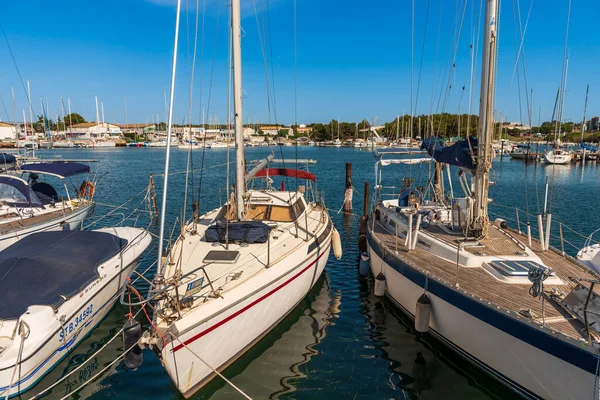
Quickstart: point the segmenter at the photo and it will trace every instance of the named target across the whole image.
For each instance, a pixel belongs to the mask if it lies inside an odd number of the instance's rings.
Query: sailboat
[[[538,215],[539,241],[532,237],[530,229],[525,233],[518,227],[509,227],[506,220],[489,220],[489,173],[492,153],[491,148],[497,36],[496,27],[498,0],[486,0],[479,126],[478,138],[470,137],[446,148],[432,137],[421,145],[430,155],[417,158],[413,153],[409,159],[398,153],[376,153],[376,206],[362,230],[366,236],[376,294],[389,297],[400,309],[415,320],[415,330],[427,332],[517,392],[530,398],[559,399],[597,398],[600,336],[598,309],[600,302],[595,288],[600,281],[599,275],[550,246],[551,214],[546,214],[545,231],[542,214]],[[386,197],[386,186],[382,186],[381,169],[394,165],[432,162],[429,158],[435,159],[435,186],[433,198],[426,198],[411,178],[405,179],[402,193]],[[467,197],[447,200],[441,187],[443,180],[442,165],[448,170],[450,165],[461,167],[460,179]],[[467,180],[467,174],[472,174],[472,187]]]
[[[286,160],[275,160],[272,155],[261,161],[246,174],[243,140],[240,1],[234,0],[232,4],[231,27],[233,50],[233,75],[236,157],[235,188],[228,203],[201,216],[196,213],[191,222],[183,226],[180,236],[163,258],[162,242],[166,204],[167,181],[164,186],[161,218],[158,273],[154,278],[151,297],[154,301],[153,329],[146,334],[142,341],[152,345],[173,382],[182,395],[188,398],[255,344],[284,318],[307,294],[322,274],[332,248],[332,235],[338,238],[336,248],[340,248],[339,238],[323,202],[311,188],[316,177],[308,171],[270,166]],[[274,190],[269,183],[278,175],[305,183],[294,190]],[[264,190],[247,188],[256,185],[263,179],[266,186]],[[176,54],[175,50],[171,94],[173,102],[174,78]],[[178,1],[177,21],[182,1]],[[312,200],[304,196],[313,193]],[[167,151],[166,171],[169,164]]]
[[[333,147],[341,147],[342,145],[342,143],[339,138],[339,131],[340,123],[339,118],[338,116],[337,127],[337,138],[332,144]]]

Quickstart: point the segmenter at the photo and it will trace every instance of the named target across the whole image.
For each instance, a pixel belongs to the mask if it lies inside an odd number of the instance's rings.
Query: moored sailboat
[[[377,276],[379,295],[386,295],[407,314],[414,318],[417,331],[428,332],[514,390],[531,398],[560,399],[595,398],[597,391],[600,337],[596,324],[597,292],[594,287],[599,281],[599,276],[550,246],[551,215],[547,213],[545,231],[542,215],[538,216],[540,240],[508,226],[505,220],[491,221],[488,213],[493,121],[493,98],[495,75],[497,0],[486,0],[485,29],[481,90],[479,135],[445,148],[438,146],[435,140],[426,141],[422,146],[436,162],[433,198],[429,198],[407,178],[400,195],[394,193],[389,200],[384,198],[380,169],[393,164],[427,162],[413,158],[386,160],[386,154],[378,154],[376,174],[377,209],[371,213],[367,233],[372,273]],[[461,170],[460,180],[467,197],[446,199],[441,188],[443,180],[442,167],[458,166]],[[472,174],[472,187],[467,181],[466,174]]]

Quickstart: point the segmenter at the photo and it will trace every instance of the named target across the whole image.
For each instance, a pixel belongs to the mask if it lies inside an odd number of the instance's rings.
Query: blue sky
[[[5,1],[0,7],[0,17],[24,80],[31,80],[33,108],[39,113],[39,98],[48,98],[50,118],[61,113],[60,96],[71,99],[72,109],[90,120],[95,118],[94,96],[104,103],[106,121],[126,122],[124,99],[126,95],[129,123],[151,121],[157,114],[164,120],[164,91],[168,89],[175,16],[175,0],[65,0],[58,3],[39,0]],[[392,0],[369,2],[354,0],[341,1],[297,0],[298,16],[297,42],[298,122],[327,122],[333,118],[352,121],[378,116],[380,121],[391,121],[397,114],[410,111],[411,31],[411,2]],[[480,1],[467,1],[451,81],[446,73],[465,1],[430,0],[425,43],[423,47],[428,0],[416,1],[413,92],[414,106],[420,71],[421,79],[416,113],[468,111],[471,38],[476,36]],[[293,46],[293,0],[269,0],[270,33],[267,43],[273,59],[268,66],[274,73],[276,116],[268,111],[264,66],[253,3],[258,7],[259,21],[264,17],[259,8],[268,0],[242,0],[244,37],[243,41],[244,121],[294,123]],[[551,119],[557,89],[560,85],[568,1],[563,0],[534,1],[524,43],[527,87],[533,90],[533,120],[536,124],[541,107],[541,120]],[[599,31],[590,18],[599,15],[600,6],[596,0],[573,1],[568,47],[569,67],[563,120],[582,120],[586,84],[590,84],[588,116],[600,114]],[[200,121],[202,105],[223,124],[226,120],[227,94],[228,9],[225,0],[206,0],[205,13],[200,16],[200,26],[204,20],[204,39],[199,38],[194,91],[193,122]],[[517,77],[513,77],[516,56],[514,10],[517,3],[504,0],[501,12],[501,27],[496,108],[510,120],[528,122],[522,63],[520,70],[521,97],[518,92]],[[196,0],[183,0],[183,7],[175,108],[176,122],[182,122],[189,115],[189,80]],[[15,88],[18,117],[26,107],[26,97],[4,40],[0,36],[0,89],[7,111],[0,105],[0,119],[13,120],[11,85]],[[477,113],[479,97],[479,55],[471,110]],[[519,0],[523,27],[532,1]]]

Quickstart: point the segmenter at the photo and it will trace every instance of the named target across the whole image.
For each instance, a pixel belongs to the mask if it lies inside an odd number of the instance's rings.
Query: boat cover
[[[267,242],[269,232],[271,228],[263,222],[257,221],[230,222],[228,227],[226,221],[217,221],[217,223],[208,227],[205,233],[205,240],[208,242],[225,242],[226,240],[231,241],[239,241],[247,243],[263,243]]]
[[[267,168],[259,171],[253,176],[256,177],[277,176],[283,176],[309,180],[316,181],[316,176],[308,171],[299,170],[287,168]]]
[[[22,179],[8,175],[0,175],[0,203],[5,203],[17,207],[39,207],[43,208],[43,205],[30,186]]]
[[[69,161],[55,161],[51,162],[45,162],[25,164],[21,166],[21,171],[43,173],[56,175],[60,177],[67,177],[90,172],[90,166],[85,164]]]
[[[0,164],[13,164],[16,162],[16,158],[14,155],[7,153],[0,153]]]
[[[473,171],[475,166],[473,161],[474,155],[471,154],[471,147],[475,153],[476,152],[478,143],[476,137],[470,137],[464,140],[459,141],[450,146],[444,147],[439,143],[439,138],[433,137],[424,139],[420,149],[425,149],[431,157],[433,157],[436,161],[463,168]]]
[[[580,144],[581,148],[589,151],[596,152],[597,150],[598,149],[590,146],[585,145],[582,141]],[[0,160],[1,162],[1,158]]]
[[[56,231],[30,234],[12,245],[0,253],[0,319],[17,319],[32,305],[47,305],[56,308],[67,299],[75,295],[93,281],[99,278],[97,267],[102,263],[118,254],[128,244],[127,240],[105,232],[87,231]]]

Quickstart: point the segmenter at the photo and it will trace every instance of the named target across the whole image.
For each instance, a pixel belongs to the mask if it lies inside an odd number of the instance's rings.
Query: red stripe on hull
[[[216,329],[240,315],[257,304],[261,302],[292,282],[318,262],[321,257],[326,253],[330,245],[317,257],[318,258],[306,267],[286,281],[246,306],[227,317],[216,324],[186,340],[183,344],[188,345]],[[173,348],[172,352],[176,352],[184,347],[182,343]]]

